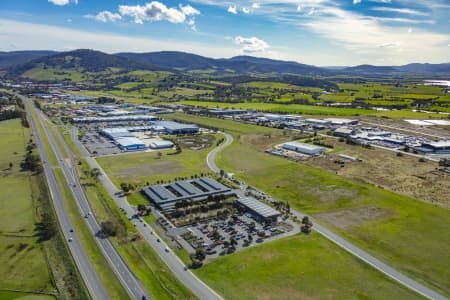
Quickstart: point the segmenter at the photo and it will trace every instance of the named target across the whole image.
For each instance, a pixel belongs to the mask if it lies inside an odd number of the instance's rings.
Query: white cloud
[[[342,45],[356,57],[361,57],[361,59],[368,63],[373,62],[377,57],[387,56],[391,57],[396,64],[400,64],[412,62],[423,62],[450,61],[450,52],[442,46],[450,42],[450,35],[448,34],[430,32],[423,30],[415,30],[414,35],[409,34],[405,34],[405,27],[394,27],[381,24],[379,18],[368,17],[364,16],[337,8],[328,7],[321,10],[324,15],[318,16],[313,20],[306,24],[299,25],[305,26],[317,34],[329,40]],[[412,20],[406,19],[400,19],[401,20],[410,22]],[[391,42],[395,40],[395,45]]]
[[[252,6],[253,9],[259,9],[260,7],[261,6],[257,3],[253,3]]]
[[[242,48],[241,50],[245,53],[264,52],[269,46],[266,42],[256,37],[252,37],[246,38],[241,36],[237,36],[234,38],[234,42],[239,45],[243,47]]]
[[[422,16],[428,16],[429,14],[420,11],[407,8],[400,8],[382,7],[374,7],[370,10],[386,12],[391,12],[396,13],[413,15]]]
[[[243,13],[248,14],[251,12],[249,8],[243,7],[242,10]]]
[[[53,3],[55,5],[59,6],[63,6],[69,4],[70,1],[68,0],[48,0],[48,2]]]
[[[358,4],[362,2],[362,0],[353,0],[353,4]]]
[[[313,15],[315,12],[315,8],[313,8],[315,7],[311,8],[307,14],[309,16]]]
[[[92,15],[87,15],[84,17],[88,18],[97,20],[97,21],[105,23],[109,21],[114,22],[122,19],[121,15],[117,13],[113,13],[109,11],[103,11],[94,16]]]
[[[142,6],[140,5],[131,6],[125,5],[119,5],[119,12],[121,16],[128,16],[133,18],[135,23],[142,24],[146,21],[160,21],[164,20],[173,23],[181,23],[185,22],[186,16],[193,15],[201,13],[189,5],[180,7],[181,11],[175,8],[169,8],[165,5],[157,1],[152,1]]]
[[[59,6],[63,6],[67,5],[71,2],[75,3],[73,4],[78,4],[78,0],[49,0],[47,1],[55,5]]]
[[[298,12],[302,11],[302,6],[301,5],[297,5],[296,11],[297,10]]]
[[[237,7],[234,5],[230,5],[227,10],[228,12],[233,14],[237,14]]]
[[[199,15],[200,13],[200,11],[196,9],[189,5],[183,6],[184,5],[180,5],[180,8],[184,15],[188,16]]]

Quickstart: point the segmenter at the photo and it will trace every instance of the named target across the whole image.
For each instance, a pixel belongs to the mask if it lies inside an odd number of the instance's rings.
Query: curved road
[[[427,298],[437,300],[449,300],[446,297],[408,277],[389,266],[384,263],[365,251],[350,242],[328,229],[315,222],[313,229],[348,252],[362,260],[373,267],[406,287],[411,289]],[[223,133],[226,137],[226,142],[222,143],[221,145],[210,152],[207,157],[207,165],[214,172],[218,173],[221,171],[214,162],[216,154],[224,148],[231,144],[233,141],[233,137],[227,133]],[[292,209],[291,212],[300,219],[305,215]],[[242,188],[246,186],[241,183]]]
[[[85,216],[86,223],[102,253],[110,265],[115,274],[119,279],[129,295],[133,299],[141,299],[144,295],[149,300],[149,296],[143,286],[122,258],[109,239],[103,237],[99,234],[102,230],[100,225],[91,212],[92,212],[88,199],[80,182],[73,159],[70,163],[65,160],[46,122],[44,114],[37,109],[38,120],[41,124],[48,139],[50,145],[57,159],[59,167],[62,171],[81,214]],[[24,100],[28,107],[30,100]],[[73,238],[71,243],[76,242],[77,238]],[[102,296],[98,299],[105,299],[110,298]],[[39,132],[36,130],[36,137],[39,137]],[[33,123],[35,121],[32,115]]]

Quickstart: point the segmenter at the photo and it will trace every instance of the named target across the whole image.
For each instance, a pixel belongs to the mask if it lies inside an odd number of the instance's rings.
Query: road
[[[70,157],[70,161],[65,160],[46,122],[44,114],[37,109],[39,122],[40,122],[48,139],[50,145],[57,159],[59,167],[62,171],[80,212],[85,218],[86,223],[98,246],[104,256],[117,276],[127,292],[132,299],[142,299],[143,296],[150,298],[143,286],[122,258],[109,239],[100,234],[102,230],[100,225],[93,214],[88,200],[84,190],[79,180],[73,156]],[[27,99],[25,103],[29,104]],[[102,299],[107,299],[103,297]]]
[[[186,267],[186,265],[180,260],[178,256],[170,251],[166,251],[170,248],[159,235],[151,229],[151,227],[142,219],[133,218],[129,221],[133,223],[142,236],[155,251],[177,278],[181,282],[195,294],[198,298],[206,300],[221,300],[223,298],[215,292]],[[81,152],[84,157],[91,168],[98,168],[102,175],[99,176],[99,181],[103,184],[110,195],[119,207],[123,209],[127,216],[134,216],[138,211],[129,204],[126,197],[121,196],[122,191],[117,188],[94,158],[90,156],[89,152],[85,149],[83,144],[79,141],[77,128],[74,125],[72,132],[72,139],[77,147]],[[70,149],[65,147],[67,153],[71,153]],[[60,138],[65,145],[64,140],[60,137]]]
[[[314,230],[322,235],[348,252],[362,260],[373,267],[406,287],[411,289],[427,298],[437,300],[449,300],[446,297],[408,277],[374,257],[365,251],[316,222],[314,222]],[[226,142],[222,143],[221,145],[210,152],[207,157],[207,165],[214,172],[219,173],[220,169],[216,165],[214,161],[217,153],[229,145],[233,142],[233,138],[230,134],[224,133],[226,137]],[[291,209],[291,212],[299,219],[303,218],[305,215],[297,211]],[[247,186],[242,183],[243,188]]]
[[[79,240],[77,237],[76,231],[70,232],[73,228],[66,208],[63,201],[63,197],[52,168],[49,162],[49,158],[38,131],[35,119],[31,113],[29,101],[24,101],[27,109],[28,116],[35,140],[35,142],[39,151],[54,208],[57,217],[62,231],[66,241],[71,237],[72,241],[67,243],[69,249],[85,284],[90,294],[93,299],[108,299],[109,296]]]

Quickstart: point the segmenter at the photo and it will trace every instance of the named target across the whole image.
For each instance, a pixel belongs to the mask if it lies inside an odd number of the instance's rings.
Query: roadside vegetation
[[[29,299],[54,299],[58,298],[73,299],[88,299],[89,295],[84,285],[58,226],[44,176],[30,130],[22,126],[19,118],[0,122],[0,170],[2,178],[0,186],[2,191],[0,198],[0,261],[2,266],[0,270],[0,299],[13,299],[23,297]]]

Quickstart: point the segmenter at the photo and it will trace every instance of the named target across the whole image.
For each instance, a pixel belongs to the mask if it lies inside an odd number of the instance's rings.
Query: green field
[[[246,249],[235,254],[229,255],[216,259],[194,272],[203,280],[226,299],[390,299],[422,299],[417,294],[401,286],[357,259],[316,233],[309,235],[297,235]]]
[[[380,111],[351,108],[341,108],[320,106],[293,104],[254,103],[228,103],[216,102],[194,101],[188,100],[190,101],[182,101],[178,102],[181,104],[204,107],[217,108],[251,109],[268,112],[313,115],[344,116],[375,116],[379,117],[384,116],[394,118],[447,118],[447,115],[445,115],[434,113],[424,113],[414,112],[410,110],[402,110]]]
[[[148,182],[153,184],[160,180],[172,180],[176,177],[190,177],[191,175],[210,172],[207,166],[205,158],[211,148],[199,150],[193,150],[182,147],[182,152],[178,154],[169,155],[175,151],[162,151],[162,156],[159,158],[156,151],[150,152],[143,152],[126,154],[118,156],[115,155],[96,158],[102,167],[111,177],[114,183],[118,186],[123,182],[130,183],[140,186],[144,185]]]
[[[310,214],[316,214],[317,220],[327,225],[399,270],[449,295],[450,261],[450,236],[447,231],[450,220],[450,211],[410,198],[389,192],[371,185],[337,176],[322,170],[281,158],[265,154],[264,150],[272,144],[281,142],[285,137],[278,137],[275,130],[270,138],[265,134],[257,134],[255,127],[230,121],[220,120],[221,127],[232,132],[236,139],[232,145],[218,154],[217,164],[227,172],[231,172],[249,184],[257,187],[278,199],[286,200],[295,208]],[[200,124],[209,124],[217,119],[177,114],[176,118]],[[347,222],[338,223],[332,217],[338,211]],[[236,132],[237,123],[241,132]]]
[[[35,235],[35,224],[37,220],[35,212],[35,205],[32,195],[32,184],[35,184],[34,178],[30,172],[20,171],[20,163],[24,157],[26,144],[29,138],[29,130],[22,127],[19,119],[0,121],[0,188],[2,192],[0,196],[0,266],[0,290],[8,289],[31,292],[42,292],[49,295],[43,298],[52,299],[56,291],[51,278],[51,272],[47,263],[43,246]],[[12,169],[8,168],[12,162]]]

